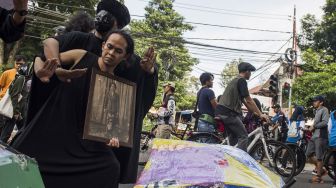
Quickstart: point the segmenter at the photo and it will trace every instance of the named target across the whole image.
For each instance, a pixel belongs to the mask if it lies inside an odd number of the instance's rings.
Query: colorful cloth
[[[137,188],[150,187],[184,187],[203,186],[210,187],[219,185],[221,187],[270,187],[268,188],[282,187],[284,183],[281,178],[263,167],[250,156],[242,150],[234,148],[230,146],[218,145],[211,145],[185,141],[174,140],[154,139],[153,148],[150,158],[135,187]]]

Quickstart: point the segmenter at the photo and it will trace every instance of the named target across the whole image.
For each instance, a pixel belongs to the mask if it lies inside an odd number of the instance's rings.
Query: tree
[[[312,98],[317,95],[323,95],[327,98],[326,107],[330,109],[330,110],[335,109],[336,105],[336,63],[330,64],[324,64],[321,60],[322,56],[317,52],[315,52],[311,49],[307,49],[303,55],[302,59],[306,62],[303,68],[305,72],[303,76],[299,77],[295,80],[295,84],[293,86],[293,94],[294,102],[298,104],[303,105],[307,108],[307,116],[312,117],[314,116],[313,112],[312,103]]]
[[[237,61],[236,59],[227,64],[226,65],[222,71],[221,74],[220,80],[220,84],[222,88],[225,88],[232,79],[238,75],[238,66],[242,61],[242,59],[238,59]]]
[[[94,8],[98,1],[99,0],[89,0],[85,1],[79,0],[73,0],[69,1],[65,0],[46,0],[42,1],[34,1],[31,3],[29,3],[29,13],[27,17],[27,21],[25,35],[20,41],[10,44],[6,44],[0,41],[0,73],[5,69],[9,68],[13,66],[14,58],[15,54],[22,54],[26,56],[30,62],[32,61],[35,55],[40,53],[42,49],[41,41],[47,37],[54,34],[53,28],[60,25],[64,25],[64,22],[68,19],[69,15],[78,10],[82,10],[86,11],[92,15],[94,15]]]
[[[151,0],[146,8],[145,19],[141,20],[131,21],[130,28],[131,32],[135,40],[136,48],[136,53],[141,55],[149,46],[153,46],[158,54],[157,59],[157,64],[159,68],[159,86],[155,103],[156,107],[160,106],[162,98],[162,92],[163,88],[161,87],[164,82],[171,81],[175,82],[176,86],[176,96],[177,106],[179,110],[192,109],[195,101],[195,96],[189,96],[187,90],[188,86],[186,80],[187,73],[191,71],[193,65],[197,63],[196,59],[191,57],[187,49],[184,45],[182,38],[184,32],[194,29],[191,25],[184,23],[184,18],[174,10],[173,5],[174,0]]]
[[[309,117],[313,117],[312,98],[317,95],[323,95],[327,98],[326,106],[331,110],[335,109],[336,105],[336,58],[336,40],[335,36],[336,32],[336,0],[326,0],[326,4],[323,8],[324,14],[322,21],[317,21],[313,15],[307,15],[301,20],[302,24],[303,35],[301,36],[299,45],[303,52],[301,56],[305,63],[302,67],[305,72],[303,76],[297,78],[293,86],[293,98],[295,103],[303,105],[308,109],[306,115]]]
[[[323,17],[321,21],[316,20],[315,16],[308,14],[301,20],[303,33],[300,38],[300,42],[299,47],[304,50],[311,48],[316,51],[322,50],[321,56],[331,56],[325,59],[325,63],[331,63],[336,61],[336,23],[336,0],[326,0],[326,4],[323,8],[324,13]]]

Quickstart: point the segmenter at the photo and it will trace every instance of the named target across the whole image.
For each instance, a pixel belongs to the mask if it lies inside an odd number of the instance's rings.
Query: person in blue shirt
[[[271,120],[276,126],[276,127],[280,127],[280,141],[284,143],[285,143],[287,139],[288,125],[288,121],[285,115],[281,110],[281,108],[279,104],[274,104],[276,105],[272,106],[273,109],[276,114]]]
[[[294,111],[290,119],[290,122],[288,128],[289,129],[288,132],[287,142],[292,143],[297,143],[300,139],[303,134],[303,130],[305,126],[305,120],[303,112],[304,112],[304,107],[302,106],[295,106]]]
[[[199,110],[200,117],[198,121],[197,130],[201,132],[215,132],[215,126],[214,115],[217,104],[216,98],[214,92],[210,89],[213,87],[213,83],[214,77],[211,73],[203,73],[200,77],[200,81],[202,85],[202,87],[199,91],[197,95],[198,97],[198,102],[197,106]]]
[[[329,142],[329,147],[334,148],[336,148],[336,118],[336,110],[330,113],[330,118],[328,124]],[[336,174],[336,162],[335,160],[332,168],[333,168],[334,174]],[[335,177],[333,184],[333,188],[336,188],[336,179]],[[336,152],[333,152],[333,154],[334,160],[336,157]]]

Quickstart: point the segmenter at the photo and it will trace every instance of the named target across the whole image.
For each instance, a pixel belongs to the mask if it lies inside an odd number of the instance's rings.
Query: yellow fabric
[[[281,180],[280,176],[279,176],[272,172],[268,169],[265,167],[261,165],[260,165],[263,170],[265,173],[265,174],[269,176],[272,182],[276,185],[280,185]]]
[[[0,90],[1,88],[0,95],[0,99],[4,98],[3,97],[7,91],[10,85],[15,78],[15,76],[17,72],[18,71],[14,68],[9,70],[8,70],[4,72],[3,73],[0,78]]]
[[[262,188],[273,188],[278,187],[273,184],[269,184],[264,180],[254,171],[250,170],[247,166],[236,160],[230,156],[226,154],[225,157],[231,167],[232,168],[226,168],[224,172],[225,176],[224,180],[225,184],[230,185],[242,186],[251,185],[251,187]]]

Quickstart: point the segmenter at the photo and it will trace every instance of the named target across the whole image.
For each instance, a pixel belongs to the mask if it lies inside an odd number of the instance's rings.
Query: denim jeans
[[[197,131],[202,132],[211,132],[211,133],[215,132],[215,127],[214,125],[204,121],[200,120],[198,120]]]
[[[240,117],[241,116],[235,116],[219,115],[219,116],[223,121],[226,129],[228,130],[229,136],[230,145],[235,146],[238,142],[238,146],[237,147],[245,151],[246,152],[247,151],[248,143],[249,143],[248,138],[248,134],[246,129]]]

